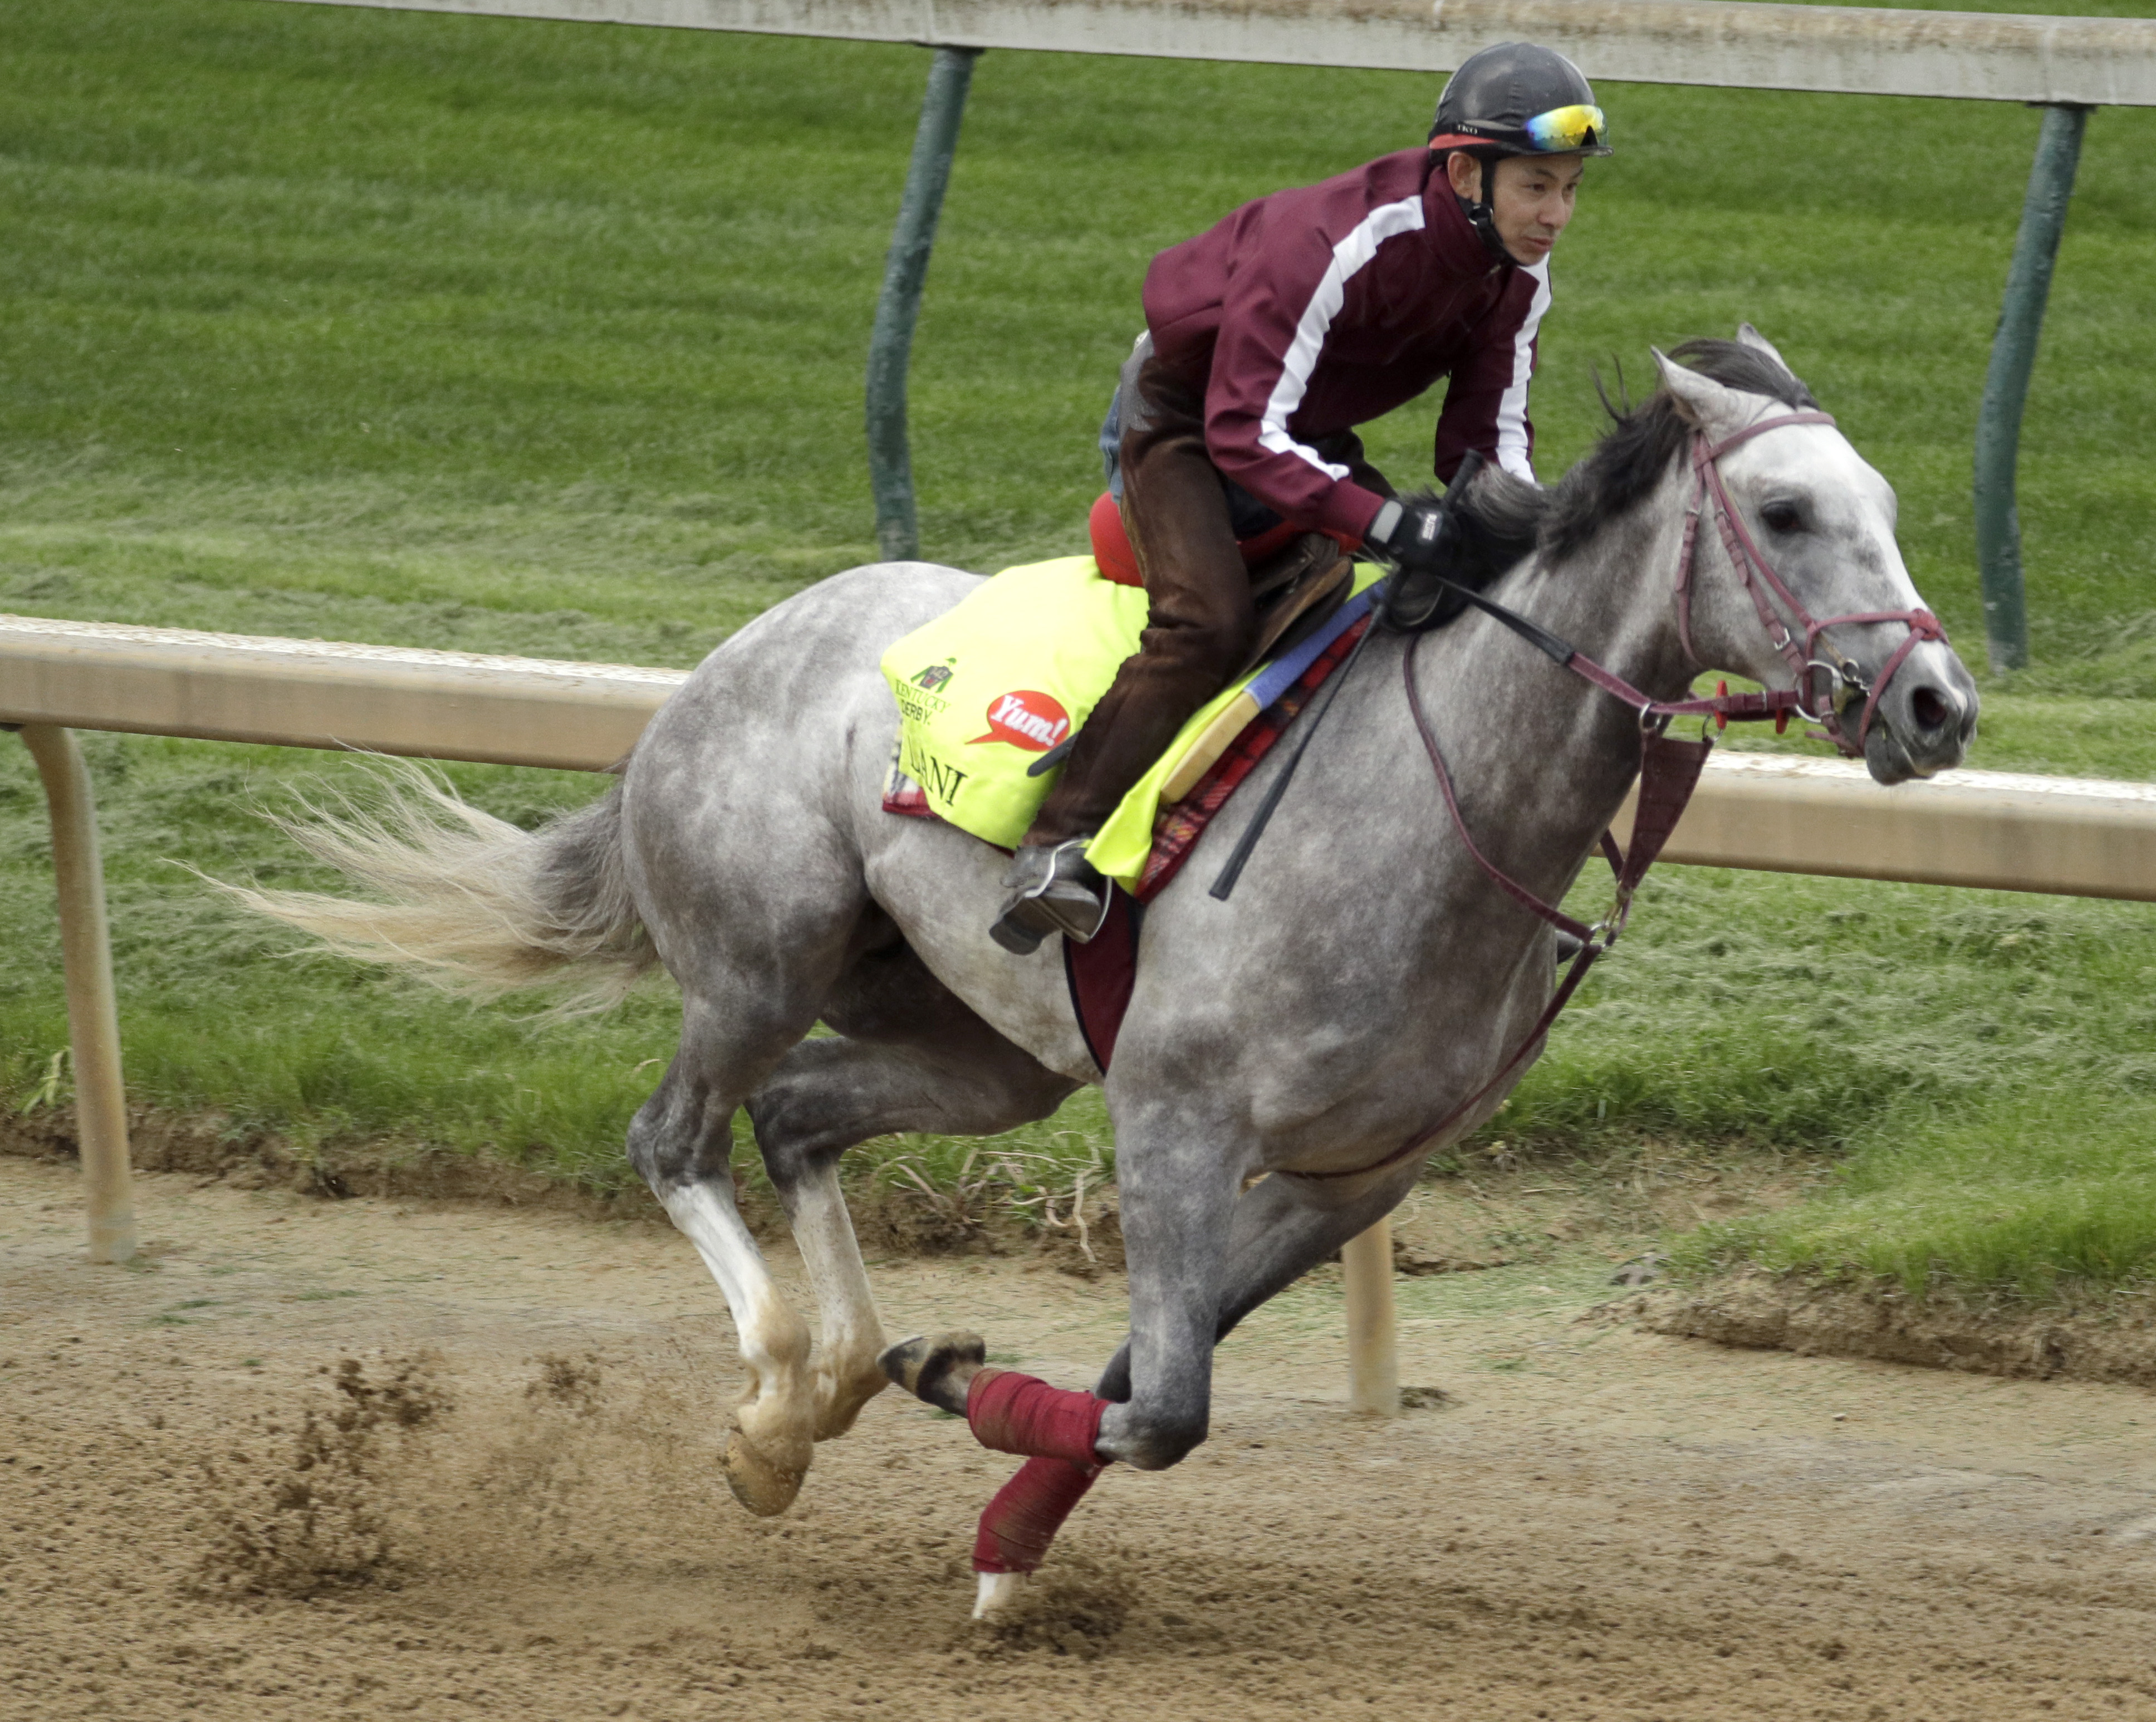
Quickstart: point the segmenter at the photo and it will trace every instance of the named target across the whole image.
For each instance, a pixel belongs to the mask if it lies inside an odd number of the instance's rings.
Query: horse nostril
[[[1917,726],[1927,732],[1937,730],[1949,723],[1954,714],[1953,707],[1935,690],[1930,687],[1921,687],[1913,693],[1911,703],[1912,717]]]

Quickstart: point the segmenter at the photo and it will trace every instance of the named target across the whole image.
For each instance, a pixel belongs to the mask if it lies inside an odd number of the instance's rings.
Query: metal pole
[[[74,732],[54,725],[23,724],[20,732],[37,764],[48,799],[62,943],[80,1159],[85,1190],[90,1262],[123,1262],[136,1255],[131,1173],[115,991],[93,789]]]
[[[1389,1217],[1385,1217],[1348,1242],[1342,1252],[1350,1366],[1350,1410],[1356,1414],[1389,1417],[1399,1414],[1398,1348],[1393,1282],[1393,1249]]]
[[[2088,112],[2086,105],[2046,105],[1990,358],[1977,433],[1974,465],[1974,514],[1989,661],[1994,672],[2025,667],[2030,661],[2015,479],[2021,419]]]
[[[873,326],[866,384],[866,424],[879,549],[885,560],[911,560],[919,554],[919,539],[907,435],[906,381],[914,328],[978,49],[942,47],[936,49]]]

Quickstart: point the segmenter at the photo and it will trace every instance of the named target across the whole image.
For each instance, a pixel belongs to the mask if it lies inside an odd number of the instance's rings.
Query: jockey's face
[[[1578,188],[1584,174],[1584,157],[1573,154],[1505,157],[1496,163],[1494,196],[1490,199],[1498,235],[1511,255],[1521,264],[1532,266],[1546,260],[1573,214]],[[1448,175],[1455,194],[1473,199],[1480,189],[1481,164],[1463,152],[1455,152],[1447,157]]]

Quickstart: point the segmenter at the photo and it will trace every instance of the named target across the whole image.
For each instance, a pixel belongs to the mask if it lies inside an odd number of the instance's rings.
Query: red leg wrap
[[[1084,1392],[1056,1389],[1037,1379],[1015,1371],[983,1370],[974,1376],[968,1390],[966,1416],[977,1439],[988,1448],[1027,1457],[1060,1458],[1077,1466],[1096,1466],[1095,1442],[1107,1403]]]
[[[1030,1457],[992,1500],[980,1520],[972,1563],[976,1573],[1029,1573],[1038,1569],[1060,1529],[1105,1468],[1099,1465],[1075,1465],[1060,1458]]]

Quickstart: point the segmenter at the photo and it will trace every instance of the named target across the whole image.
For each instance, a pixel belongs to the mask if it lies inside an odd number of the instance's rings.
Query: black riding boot
[[[1017,954],[1030,954],[1051,933],[1060,933],[1079,943],[1091,941],[1106,917],[1109,888],[1106,881],[1084,859],[1089,837],[1078,837],[1054,846],[1024,846],[1017,851],[1002,882],[1011,890],[991,928],[991,935],[1000,946]]]

